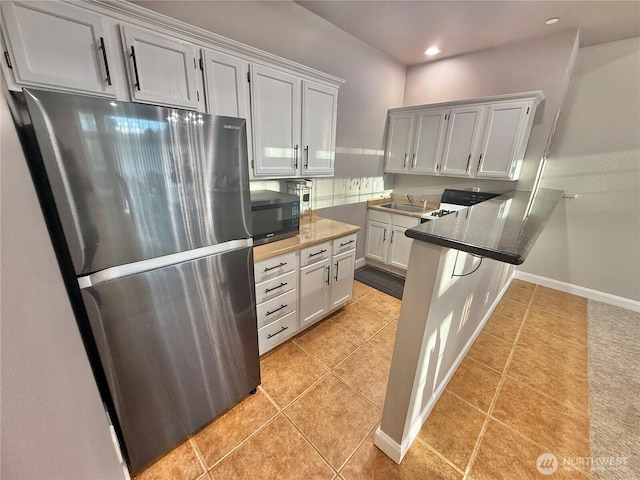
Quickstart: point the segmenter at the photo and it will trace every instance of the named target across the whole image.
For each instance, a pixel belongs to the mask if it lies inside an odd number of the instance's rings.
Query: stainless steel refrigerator
[[[64,275],[73,277],[78,295],[99,361],[110,397],[132,473],[139,472],[254,390],[260,381],[255,302],[245,120],[161,107],[44,91],[26,90],[24,94],[28,115],[16,114],[32,172]]]

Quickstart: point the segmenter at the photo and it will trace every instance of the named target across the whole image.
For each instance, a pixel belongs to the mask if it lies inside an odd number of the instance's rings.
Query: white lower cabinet
[[[293,252],[258,262],[254,265],[256,301],[256,309],[258,328],[259,353],[262,354],[283,342],[295,334],[298,330],[298,252]]]
[[[352,250],[333,256],[332,263],[332,269],[330,303],[330,309],[332,310],[339,307],[351,299],[352,295],[355,265],[355,250]]]
[[[397,271],[406,271],[408,267],[409,255],[412,240],[405,236],[406,229],[416,226],[420,222],[419,218],[373,210],[369,210],[366,231],[365,257],[369,260],[391,267]]]
[[[329,310],[329,291],[331,271],[330,259],[325,259],[300,269],[300,323],[302,328],[309,326],[325,316]]]
[[[261,355],[325,317],[334,310],[344,305],[352,296],[355,262],[356,233],[329,241],[256,263],[254,268],[256,279],[256,294],[259,350]]]

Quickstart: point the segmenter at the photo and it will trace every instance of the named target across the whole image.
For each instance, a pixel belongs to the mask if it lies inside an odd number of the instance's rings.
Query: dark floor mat
[[[404,287],[404,279],[383,271],[374,268],[369,266],[365,266],[355,271],[355,280],[362,282],[376,289],[401,300]]]

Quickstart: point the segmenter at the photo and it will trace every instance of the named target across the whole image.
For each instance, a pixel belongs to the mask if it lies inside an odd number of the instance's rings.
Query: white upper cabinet
[[[301,99],[300,90],[301,80],[296,76],[263,66],[251,65],[251,76],[252,122],[254,137],[254,176],[277,177],[295,176],[298,170],[300,162],[300,142],[301,126],[299,118],[301,107],[300,103]]]
[[[448,110],[441,110],[435,109],[422,112],[416,113],[415,127],[415,131],[413,139],[413,148],[409,166],[410,173],[435,173],[441,160],[449,114]]]
[[[198,107],[196,72],[197,67],[195,49],[193,45],[184,41],[145,29],[128,25],[122,25],[121,29],[128,69],[131,96],[133,101],[194,109]]]
[[[87,93],[111,97],[116,97],[111,68],[115,60],[113,48],[100,15],[68,4],[49,1],[10,2],[2,0],[1,7],[7,50],[3,67],[9,69],[9,78],[13,77],[16,84],[11,87],[32,86],[46,87],[81,93]]]
[[[512,178],[516,174],[517,159],[523,157],[527,142],[523,140],[523,131],[532,106],[530,101],[524,102],[507,102],[488,106],[486,115],[485,124],[476,173],[477,177]]]
[[[385,171],[396,173],[417,173],[426,174],[435,172],[441,159],[445,136],[448,114],[447,110],[430,109],[414,112],[402,112],[390,113],[388,126],[389,130],[385,164]]]
[[[334,170],[335,146],[337,111],[337,99],[338,89],[305,80],[302,83],[302,148],[301,175],[306,176],[332,175]]]
[[[442,162],[441,173],[449,175],[469,175],[471,166],[472,159],[477,157],[476,153],[478,142],[479,129],[483,108],[474,106],[472,107],[463,107],[452,109],[449,115],[449,121]]]
[[[237,57],[213,50],[202,49],[202,57],[205,85],[206,109],[209,114],[228,116],[249,119],[249,92],[247,79],[248,63]]]
[[[385,155],[385,171],[395,173],[434,174],[450,176],[479,177],[514,180],[518,177],[532,126],[536,107],[545,98],[542,90],[472,100],[390,109],[388,117],[388,137]]]
[[[407,171],[407,167],[409,154],[412,148],[412,137],[415,120],[415,114],[411,112],[408,113],[400,112],[398,113],[390,113],[388,121],[388,138],[385,159],[385,171],[395,173],[403,173]]]
[[[251,87],[252,125],[254,140],[254,177],[287,177],[332,175],[335,155],[335,142],[337,111],[337,88],[331,87],[302,79],[295,75],[260,65],[251,65]]]

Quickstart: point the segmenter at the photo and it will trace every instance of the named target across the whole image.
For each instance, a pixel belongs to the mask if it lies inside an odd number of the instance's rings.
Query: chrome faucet
[[[413,195],[409,194],[406,194],[406,196],[408,200],[410,205],[413,205],[414,200]]]

